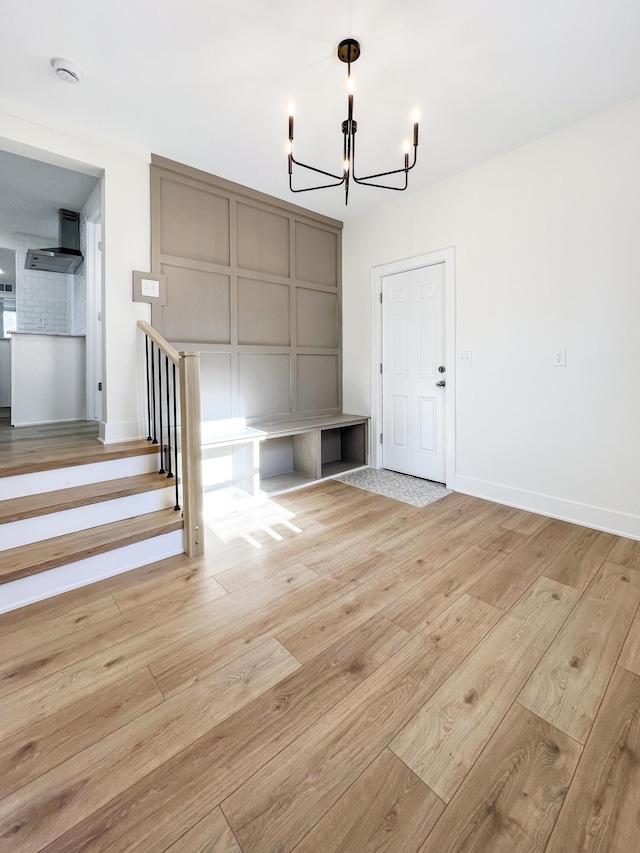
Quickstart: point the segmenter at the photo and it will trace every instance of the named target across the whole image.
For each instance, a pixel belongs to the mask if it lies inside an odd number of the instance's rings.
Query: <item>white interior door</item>
[[[383,417],[382,464],[384,468],[444,483],[446,476],[445,447],[445,396],[446,372],[441,371],[445,366],[444,314],[445,264],[440,263],[382,277],[382,411]]]

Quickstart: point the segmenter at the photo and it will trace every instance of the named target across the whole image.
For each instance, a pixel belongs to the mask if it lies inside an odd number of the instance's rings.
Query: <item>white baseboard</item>
[[[640,517],[608,509],[519,489],[473,478],[457,475],[454,482],[454,489],[459,492],[516,508],[536,513],[611,533],[640,541]]]
[[[0,613],[7,612],[36,602],[163,559],[183,553],[183,530],[177,530],[118,549],[104,553],[41,573],[4,584],[0,588]]]

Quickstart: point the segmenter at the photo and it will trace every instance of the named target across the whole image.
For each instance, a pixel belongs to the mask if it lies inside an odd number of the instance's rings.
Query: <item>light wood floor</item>
[[[444,853],[640,851],[640,543],[455,494],[420,510],[332,481],[278,499],[279,505],[292,511],[301,533],[273,524],[281,540],[253,531],[264,547],[211,542],[205,559],[174,558],[0,617],[0,851],[104,851],[254,853],[258,851]]]
[[[8,408],[0,408],[0,445],[16,442],[38,442],[42,443],[62,438],[66,439],[71,438],[76,442],[81,442],[86,438],[95,442],[98,434],[98,424],[94,421],[74,421],[28,426],[12,427],[10,420],[12,411]]]

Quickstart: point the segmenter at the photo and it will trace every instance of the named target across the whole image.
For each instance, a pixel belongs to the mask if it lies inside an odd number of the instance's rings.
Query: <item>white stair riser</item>
[[[160,489],[64,510],[36,517],[27,518],[5,524],[0,526],[0,552],[113,522],[135,517],[174,506],[175,500],[175,492],[173,487]]]
[[[183,530],[178,530],[107,552],[25,578],[10,582],[0,586],[0,614],[27,605],[163,559],[183,553]]]
[[[46,492],[128,477],[157,471],[159,466],[157,454],[145,454],[140,456],[128,457],[81,465],[23,474],[0,478],[0,501]]]

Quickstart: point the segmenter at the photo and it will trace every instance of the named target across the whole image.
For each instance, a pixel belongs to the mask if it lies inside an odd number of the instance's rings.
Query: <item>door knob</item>
[[[436,383],[436,387],[438,387],[442,388],[446,386],[446,382],[445,380],[441,380],[437,382]]]

